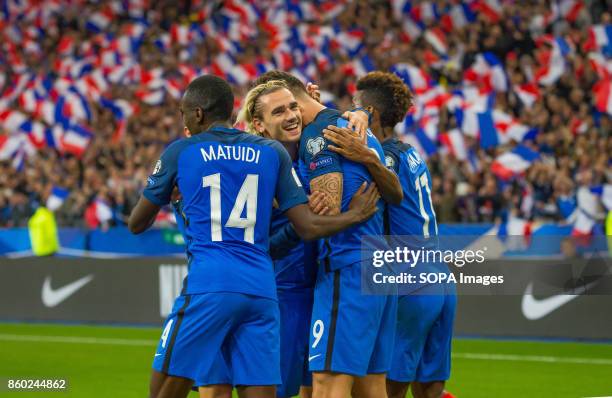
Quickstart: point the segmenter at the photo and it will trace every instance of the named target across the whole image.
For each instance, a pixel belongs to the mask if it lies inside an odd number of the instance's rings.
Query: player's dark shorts
[[[298,394],[301,385],[312,386],[312,376],[308,368],[308,352],[310,324],[313,302],[313,289],[292,289],[290,290],[279,290],[278,295],[280,314],[281,373],[282,383],[277,390],[277,397],[292,397]]]
[[[176,300],[172,312],[168,317],[154,359],[153,368],[168,375],[184,377],[194,380],[197,385],[223,384],[244,385],[280,385],[279,311],[277,302],[271,299],[246,294],[229,292],[210,293],[179,296]]]
[[[429,291],[421,290],[412,295],[400,296],[398,303],[398,312],[395,348],[393,355],[392,369],[388,374],[387,378],[398,382],[427,382],[448,380],[450,376],[452,331],[456,307],[456,297],[454,284],[432,284],[423,287]]]
[[[388,372],[391,365],[397,308],[397,296],[367,295],[361,293],[361,264],[357,263],[337,270],[328,272],[321,266],[318,273],[311,324],[309,361],[310,371],[330,371],[362,377],[367,374],[384,373]]]

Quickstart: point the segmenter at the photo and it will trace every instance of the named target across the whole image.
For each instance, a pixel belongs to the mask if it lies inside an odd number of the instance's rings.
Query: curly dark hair
[[[288,87],[291,92],[296,96],[303,94],[308,95],[305,85],[298,78],[291,74],[283,71],[277,70],[273,70],[265,73],[258,77],[252,84],[250,88],[254,88],[255,87],[273,80],[283,81]]]
[[[373,106],[380,114],[381,123],[382,127],[392,127],[403,120],[413,101],[413,96],[411,92],[404,82],[396,75],[389,72],[375,71],[369,73],[358,80],[356,86],[357,90],[362,91],[362,101],[364,106]]]

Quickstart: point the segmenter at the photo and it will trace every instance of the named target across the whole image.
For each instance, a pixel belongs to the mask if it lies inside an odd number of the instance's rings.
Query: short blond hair
[[[256,130],[253,122],[255,118],[261,118],[261,108],[259,100],[262,96],[275,92],[282,89],[290,90],[285,82],[278,80],[272,80],[253,87],[247,94],[245,98],[244,103],[237,116],[237,123],[244,122],[247,124],[247,131],[252,134],[259,135],[263,135]]]

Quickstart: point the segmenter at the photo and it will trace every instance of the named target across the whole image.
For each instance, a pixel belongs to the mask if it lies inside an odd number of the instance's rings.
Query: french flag
[[[584,2],[577,0],[554,0],[551,5],[552,11],[555,16],[563,18],[570,22],[575,22],[580,12],[584,6]]]
[[[99,224],[103,224],[111,220],[113,216],[113,212],[111,207],[104,200],[100,199],[96,199],[93,204],[94,213]]]
[[[545,64],[535,73],[535,80],[542,85],[549,86],[553,84],[562,76],[566,69],[565,58],[571,51],[569,44],[562,38],[558,37],[551,39],[544,39],[543,42],[547,42],[552,46],[552,50],[545,56],[543,64]]]
[[[18,102],[20,107],[27,112],[32,113],[37,113],[37,108],[38,110],[40,105],[41,100],[36,93],[35,89],[28,89],[23,92],[18,98]]]
[[[26,134],[31,143],[37,148],[39,149],[44,147],[46,143],[46,129],[44,125],[40,123],[29,120],[21,125],[20,130],[25,134]]]
[[[467,149],[464,137],[459,129],[453,129],[445,133],[441,133],[439,136],[439,140],[446,148],[457,160],[463,161],[467,159]]]
[[[601,80],[595,84],[593,88],[593,92],[595,96],[595,105],[597,109],[601,112],[606,113],[612,116],[612,80],[608,79],[609,80]]]
[[[369,56],[365,55],[356,59],[347,65],[343,68],[345,73],[353,76],[360,77],[374,70],[375,68],[374,64]]]
[[[257,69],[255,65],[249,64],[233,65],[228,74],[229,80],[239,85],[244,85],[254,80],[257,76]]]
[[[444,32],[440,28],[434,27],[435,28],[428,29],[425,33],[425,39],[434,49],[434,50],[440,54],[446,54],[448,49],[447,41]]]
[[[22,144],[22,138],[18,135],[12,135],[0,134],[0,160],[5,160],[12,159],[18,151]]]
[[[363,41],[365,36],[365,32],[361,30],[357,29],[352,30],[339,32],[337,39],[342,48],[346,50],[349,56],[352,57],[356,55],[360,51],[363,46]]]
[[[515,176],[522,174],[533,162],[539,159],[539,155],[538,153],[523,145],[517,145],[513,150],[504,153],[498,156],[493,162],[491,166],[491,170],[495,175],[504,180],[508,180]]]
[[[189,27],[184,25],[172,24],[170,31],[170,35],[172,42],[184,46],[188,45],[191,39],[191,35]]]
[[[48,147],[53,148],[60,152],[64,152],[62,145],[62,140],[64,133],[64,128],[60,125],[55,125],[46,131],[46,142]]]
[[[440,17],[438,12],[437,5],[433,2],[425,1],[413,6],[410,10],[410,14],[416,22],[422,22],[428,24],[433,21],[437,21]]]
[[[49,210],[54,211],[61,207],[61,206],[69,195],[69,190],[61,187],[54,186],[51,191],[50,195],[47,199],[46,206]]]
[[[612,60],[608,59],[599,53],[592,52],[588,54],[589,62],[591,66],[596,72],[600,79],[608,79],[612,78]]]
[[[598,25],[592,26],[589,30],[589,37],[585,45],[585,50],[598,50],[602,53],[609,57],[612,56],[612,24],[605,25]]]
[[[93,134],[87,129],[81,126],[77,125],[73,125],[68,127],[61,138],[61,146],[64,151],[71,153],[79,157],[83,155],[87,148],[92,138]]]
[[[535,102],[540,99],[541,96],[540,91],[537,85],[533,83],[527,83],[515,86],[514,86],[513,90],[524,105],[528,108],[532,107]]]
[[[441,17],[441,23],[443,28],[448,32],[459,29],[475,21],[476,17],[472,10],[470,9],[469,5],[462,2],[461,4],[456,4],[452,6],[449,12]]]
[[[23,124],[27,121],[27,117],[22,113],[18,111],[8,110],[0,111],[0,124],[4,129],[6,131],[10,133],[18,132]]]
[[[503,65],[495,55],[489,52],[485,52],[477,55],[474,63],[466,72],[464,78],[468,81],[483,85],[487,89],[491,89],[500,92],[506,92],[508,89],[508,80]]]
[[[416,140],[416,145],[417,149],[420,153],[424,154],[428,157],[436,153],[438,150],[437,146],[435,142],[431,140],[427,133],[421,128],[417,128],[412,135],[410,132],[406,137],[414,137]]]
[[[421,94],[429,90],[432,86],[431,79],[423,70],[415,66],[405,63],[395,64],[391,69],[391,71],[398,75],[412,90],[417,95]]]
[[[95,33],[102,33],[109,26],[112,21],[114,17],[114,13],[113,9],[109,6],[105,6],[102,10],[95,13],[90,16],[86,23],[86,29],[87,29]]]
[[[501,4],[498,0],[476,0],[469,5],[475,11],[484,15],[488,18],[490,22],[494,23],[498,23],[501,18],[503,10]]]
[[[166,80],[166,84],[165,88],[168,94],[173,98],[177,100],[178,100],[182,97],[183,91],[183,87],[180,81],[182,79],[176,78],[171,78]]]
[[[467,136],[480,136],[480,146],[484,149],[493,148],[506,143],[513,139],[520,143],[532,130],[528,127],[521,124],[509,115],[497,110],[492,111],[478,112],[464,111],[462,123],[462,129]]]
[[[404,17],[402,25],[402,39],[406,42],[411,43],[415,41],[424,33],[425,27],[421,24],[416,22],[409,17]]]

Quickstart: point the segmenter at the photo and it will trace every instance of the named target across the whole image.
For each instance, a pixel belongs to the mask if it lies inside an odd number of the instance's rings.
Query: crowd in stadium
[[[216,73],[232,82],[240,99],[254,78],[267,70],[281,68],[320,85],[322,101],[343,110],[352,108],[350,100],[357,77],[373,69],[392,70],[405,79],[416,96],[416,103],[397,132],[423,152],[433,176],[433,198],[440,222],[494,222],[512,215],[527,220],[574,222],[582,212],[581,232],[586,232],[605,215],[603,187],[612,182],[610,167],[611,128],[612,20],[605,1],[467,1],[460,3],[440,1],[366,1],[266,2],[266,8],[245,0],[220,2],[200,1],[137,1],[6,1],[1,11],[0,106],[0,227],[24,226],[36,207],[54,197],[58,225],[93,227],[124,224],[163,147],[184,134],[178,107],[181,92],[191,79],[203,73]]]

